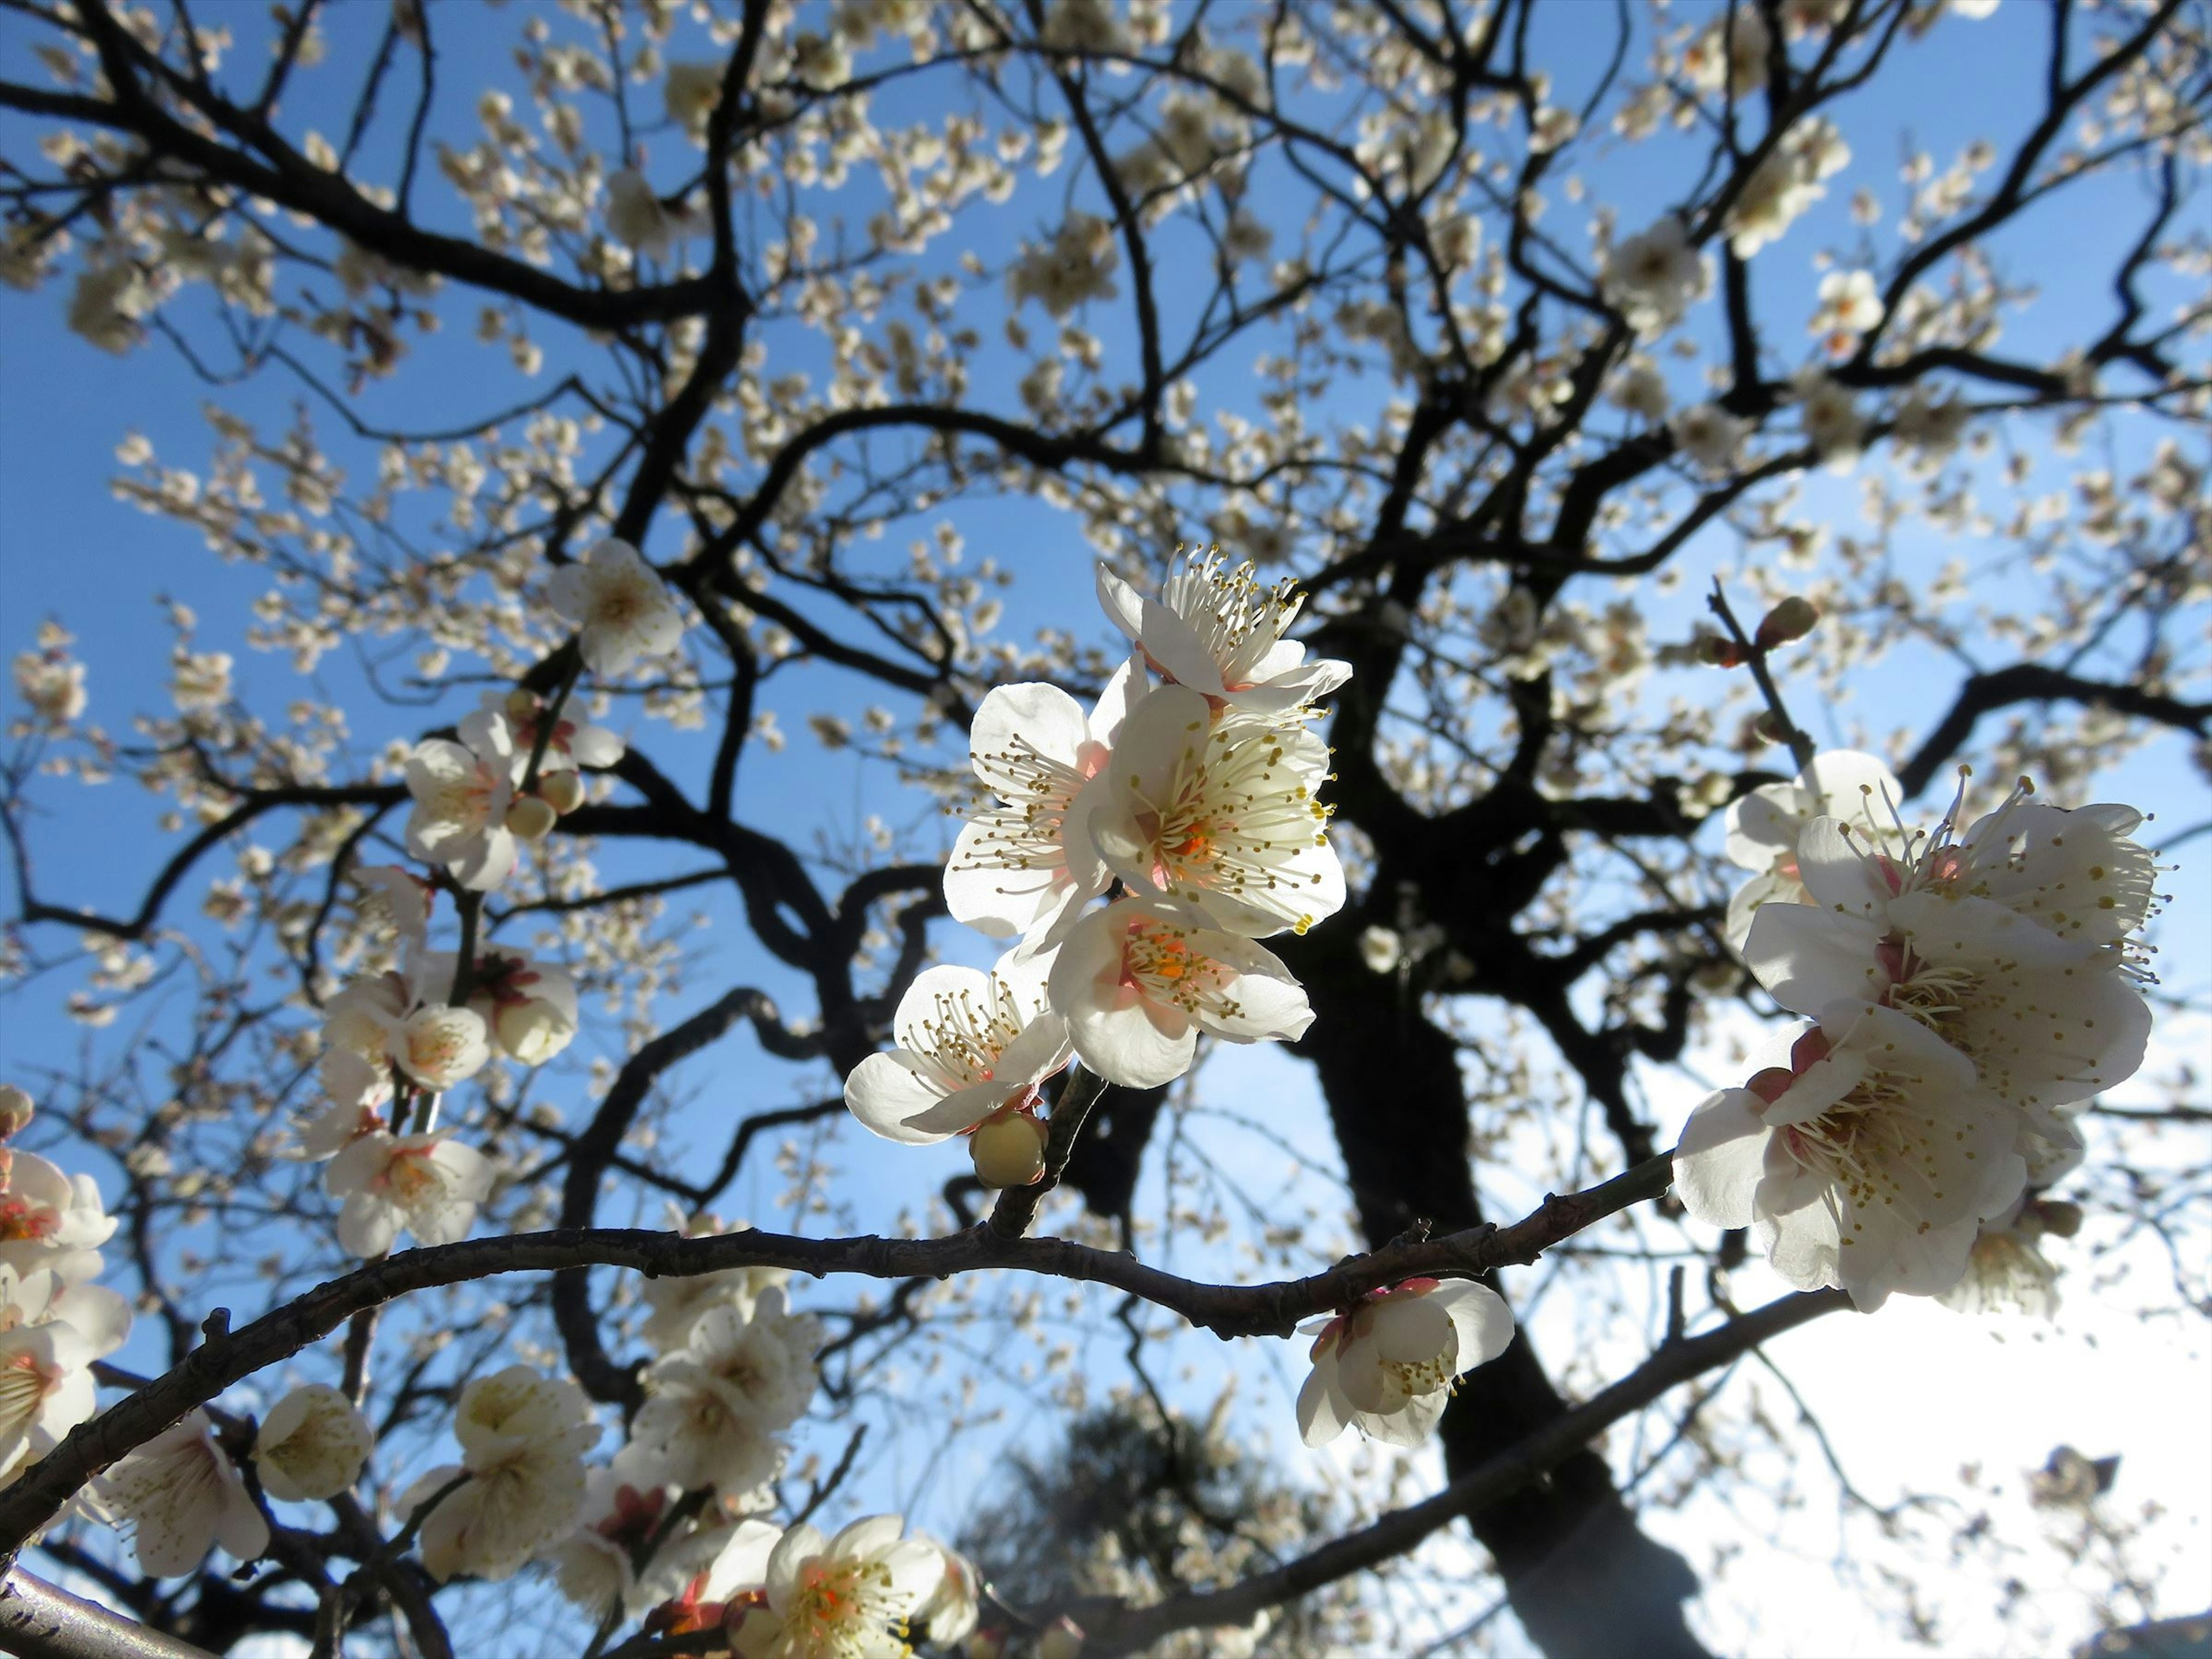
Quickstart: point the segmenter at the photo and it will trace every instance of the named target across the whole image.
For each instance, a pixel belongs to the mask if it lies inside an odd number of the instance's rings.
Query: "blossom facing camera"
[[[252,1453],[264,1490],[272,1498],[283,1501],[325,1501],[354,1486],[374,1446],[374,1433],[353,1401],[337,1388],[313,1383],[295,1389],[281,1399],[263,1421]]]
[[[630,544],[610,538],[592,548],[577,562],[557,568],[549,580],[548,596],[556,611],[579,628],[579,647],[586,666],[600,679],[620,675],[640,659],[672,655],[680,642],[684,626],[683,617],[659,576]]]
[[[441,1131],[398,1137],[381,1130],[354,1137],[330,1162],[325,1175],[326,1190],[343,1203],[337,1223],[339,1243],[352,1254],[368,1259],[387,1253],[403,1228],[424,1244],[450,1243],[467,1236],[477,1206],[489,1194],[493,1166],[483,1156]]]
[[[1302,1437],[1309,1447],[1327,1444],[1350,1425],[1385,1443],[1412,1448],[1426,1441],[1446,1407],[1454,1378],[1504,1352],[1516,1329],[1510,1310],[1495,1292],[1472,1281],[1416,1279],[1370,1293],[1358,1306],[1321,1326],[1312,1352],[1313,1370],[1300,1394],[1297,1409]]]
[[[430,738],[417,744],[406,763],[404,778],[414,802],[404,835],[409,853],[425,862],[444,866],[463,886],[477,891],[496,888],[512,872],[518,856],[515,838],[506,822],[512,799],[513,736],[502,720],[495,718],[477,729],[473,744]]]
[[[777,1641],[762,1650],[794,1659],[896,1659],[908,1650],[902,1632],[906,1623],[938,1590],[945,1572],[945,1557],[924,1539],[903,1537],[903,1517],[887,1514],[858,1520],[826,1540],[819,1530],[804,1522],[784,1533],[769,1559],[766,1573],[767,1610],[781,1629]]]
[[[587,1480],[581,1459],[601,1436],[582,1391],[573,1381],[544,1376],[526,1366],[514,1366],[467,1383],[459,1398],[454,1431],[463,1448],[463,1462],[426,1472],[400,1498],[402,1511],[412,1511],[436,1498],[418,1534],[422,1564],[440,1583],[463,1572],[493,1580],[504,1578],[568,1534],[582,1512]]]
[[[1002,957],[989,974],[950,964],[930,969],[917,976],[902,998],[893,1022],[899,1048],[866,1057],[847,1079],[845,1102],[856,1120],[875,1134],[913,1145],[929,1145],[973,1128],[1004,1106],[1032,1097],[1042,1082],[1066,1065],[1073,1054],[1065,1018],[1048,1007],[1046,984],[1053,957],[1023,959],[1015,952]]]

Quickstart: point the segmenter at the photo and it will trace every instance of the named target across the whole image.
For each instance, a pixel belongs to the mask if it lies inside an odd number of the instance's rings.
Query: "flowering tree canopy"
[[[1847,1328],[1852,1408],[1889,1423],[1946,1386],[1877,1356],[1902,1304],[2045,1322],[2073,1294],[2203,1336],[2208,1194],[2200,1073],[2205,901],[2173,878],[2212,781],[2210,13],[2200,1],[1554,0],[403,0],[218,9],[180,0],[20,0],[0,40],[0,268],[11,326],[61,361],[178,392],[50,418],[73,447],[110,445],[146,551],[89,545],[17,630],[0,794],[9,871],[0,1189],[0,1646],[37,1654],[988,1656],[1709,1651],[1757,1616],[1806,1477],[1832,1474],[1852,1561],[1916,1638],[1944,1637],[1919,1574],[2039,1549],[2100,1580],[2088,1613],[2008,1594],[2000,1621],[2031,1649],[2158,1614],[2160,1519],[2115,1520],[2112,1466],[2063,1446],[2026,1492],[2063,1535],[2021,1542],[1955,1495],[1864,1496],[1788,1367],[1793,1344]],[[198,543],[217,563],[163,578],[158,630],[118,591]]]

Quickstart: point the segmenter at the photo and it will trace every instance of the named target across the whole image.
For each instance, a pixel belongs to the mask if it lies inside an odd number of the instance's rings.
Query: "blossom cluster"
[[[2117,804],[2063,809],[2033,801],[2026,780],[1994,811],[1961,829],[1965,788],[1932,833],[1908,830],[1896,815],[1899,784],[1873,757],[1838,750],[1815,757],[1796,782],[1758,790],[1730,811],[1729,856],[1757,872],[1729,907],[1729,933],[1762,987],[1806,1022],[1782,1035],[1744,1085],[1717,1091],[1693,1112],[1674,1158],[1676,1188],[1693,1217],[1726,1228],[1756,1227],[1775,1270],[1800,1287],[1839,1285],[1869,1310],[1895,1291],[1982,1306],[2008,1281],[2010,1300],[2047,1306],[2050,1274],[2033,1248],[2043,1233],[2069,1231],[2079,1216],[2039,1198],[2081,1146],[2070,1110],[2141,1066],[2150,1024],[2137,935],[2154,906],[2154,861],[2132,836],[2142,815]]]
[[[1318,795],[1328,776],[1328,749],[1310,728],[1319,701],[1349,677],[1345,663],[1314,659],[1285,635],[1303,603],[1291,586],[1261,586],[1249,563],[1229,568],[1217,554],[1191,554],[1154,599],[1100,567],[1097,582],[1103,609],[1134,647],[1091,710],[1048,683],[1002,685],[983,698],[970,728],[971,769],[988,799],[959,834],[944,876],[947,908],[955,918],[1012,945],[989,973],[945,965],[918,975],[896,1011],[896,1050],[866,1059],[848,1079],[845,1100],[856,1118],[878,1135],[917,1146],[965,1134],[980,1178],[994,1188],[1035,1182],[1045,1169],[1042,1085],[1076,1058],[1105,1081],[1137,1088],[1161,1086],[1189,1070],[1201,1034],[1236,1042],[1297,1039],[1313,1018],[1303,988],[1261,939],[1305,929],[1342,907],[1346,883]]]
[[[95,1411],[96,1393],[92,1365],[123,1344],[132,1317],[125,1298],[96,1283],[104,1266],[100,1247],[116,1230],[89,1176],[70,1176],[44,1158],[0,1145],[0,1487],[10,1484]],[[24,1090],[0,1085],[0,1144],[21,1131],[33,1116],[33,1104]]]

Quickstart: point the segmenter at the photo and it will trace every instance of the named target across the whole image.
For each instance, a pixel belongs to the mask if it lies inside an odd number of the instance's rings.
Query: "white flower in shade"
[[[634,1613],[648,1604],[635,1565],[637,1550],[653,1538],[666,1512],[672,1490],[659,1486],[641,1489],[622,1480],[613,1469],[603,1466],[588,1471],[578,1527],[548,1557],[562,1595],[595,1616],[616,1607]],[[653,1557],[656,1565],[670,1550],[665,1547]]]
[[[1689,305],[1704,297],[1710,287],[1711,272],[1700,252],[1690,240],[1687,227],[1680,216],[1669,214],[1643,232],[1623,240],[1610,251],[1600,276],[1604,295],[1640,334],[1658,333],[1680,321]]]
[[[720,101],[726,65],[719,61],[672,60],[667,63],[664,82],[664,103],[668,118],[683,127],[695,141],[704,138],[710,116]]]
[[[21,652],[14,659],[13,674],[19,696],[42,724],[53,730],[64,727],[83,714],[88,702],[85,665],[55,652]]]
[[[96,1482],[96,1493],[110,1511],[132,1528],[135,1553],[141,1571],[161,1578],[193,1571],[217,1544],[241,1563],[255,1559],[269,1547],[269,1530],[229,1458],[215,1442],[206,1413],[197,1410],[122,1458]]]
[[[1297,1411],[1302,1437],[1309,1447],[1327,1444],[1351,1425],[1388,1444],[1417,1446],[1430,1437],[1448,1403],[1454,1378],[1502,1353],[1514,1336],[1514,1318],[1500,1296],[1474,1281],[1415,1279],[1372,1293],[1354,1308],[1321,1326],[1312,1350],[1313,1369],[1297,1399]]]
[[[362,915],[392,933],[403,945],[420,945],[427,933],[435,887],[400,866],[355,866],[348,874],[356,890],[356,906]]]
[[[979,705],[970,732],[971,769],[998,804],[983,808],[963,827],[946,866],[944,889],[951,917],[995,938],[1019,936],[1034,950],[1055,945],[1085,903],[1104,891],[1112,876],[1091,841],[1087,820],[1103,788],[1097,782],[1129,708],[1144,692],[1142,669],[1133,659],[1118,670],[1091,715],[1057,687],[1041,683],[996,687]]]
[[[1752,422],[1732,416],[1716,404],[1709,402],[1691,406],[1674,414],[1668,423],[1669,432],[1685,459],[1704,473],[1716,475],[1734,471],[1743,443],[1752,429]]]
[[[539,764],[539,777],[588,768],[608,769],[621,760],[626,748],[619,734],[584,720],[572,695],[547,733]],[[476,743],[475,733],[487,729],[494,720],[505,722],[514,757],[511,774],[516,785],[521,784],[547,712],[544,702],[526,689],[517,688],[505,694],[486,693],[480,708],[464,719],[459,728],[465,742]]]
[[[1613,380],[1607,392],[1608,401],[1648,424],[1656,425],[1665,422],[1669,410],[1669,396],[1664,375],[1652,360],[1638,354]]]
[[[1341,908],[1346,895],[1342,868],[1325,831],[1329,812],[1316,798],[1329,765],[1328,746],[1302,724],[1272,729],[1237,721],[1213,722],[1206,696],[1185,686],[1157,688],[1127,718],[1107,770],[1108,787],[1090,817],[1091,835],[1111,868],[1134,892],[1169,897],[1198,908],[1219,927],[1257,939],[1291,928],[1299,933]]]
[[[326,1191],[343,1202],[337,1223],[338,1241],[350,1253],[368,1259],[387,1253],[403,1227],[423,1244],[451,1243],[466,1236],[478,1205],[489,1193],[493,1165],[479,1153],[439,1131],[398,1137],[380,1130],[354,1138],[331,1162],[325,1174]]]
[[[1052,1004],[1064,1012],[1073,1045],[1086,1066],[1109,1081],[1136,1088],[1161,1085],[1188,1070],[1200,1032],[1236,1042],[1297,1040],[1314,1018],[1304,989],[1277,957],[1249,939],[1209,927],[1204,915],[1179,905],[1130,899],[1117,902],[1081,923],[1057,956],[1049,985]]]
[[[104,265],[88,265],[79,273],[67,310],[67,326],[100,349],[118,356],[126,354],[144,335],[139,319],[155,308],[156,297],[135,264],[125,259]]]
[[[1802,433],[1820,459],[1834,471],[1847,471],[1863,452],[1868,422],[1851,391],[1818,369],[1800,373],[1794,383],[1792,394],[1798,404]]]
[[[459,1401],[455,1432],[463,1447],[463,1462],[427,1472],[399,1499],[402,1510],[411,1512],[465,1473],[470,1479],[440,1501],[422,1525],[418,1537],[423,1565],[441,1583],[462,1572],[486,1579],[502,1579],[572,1531],[583,1508],[587,1479],[581,1458],[601,1437],[586,1399],[577,1384],[518,1365],[466,1384]]]
[[[863,1518],[827,1540],[810,1524],[801,1523],[784,1532],[770,1555],[766,1571],[766,1604],[759,1636],[754,1635],[757,1614],[748,1613],[739,1634],[740,1650],[750,1659],[901,1659],[910,1651],[902,1634],[910,1617],[936,1592],[944,1575],[944,1558],[934,1546],[921,1539],[903,1538],[903,1517],[894,1515]]]
[[[474,745],[432,738],[417,744],[404,766],[405,782],[414,802],[404,835],[409,853],[423,861],[444,866],[463,886],[480,891],[497,887],[513,870],[517,856],[516,840],[505,825],[513,795],[513,741],[504,720],[495,720],[477,726]]]
[[[1729,805],[1726,816],[1725,856],[1740,867],[1758,872],[1731,897],[1725,929],[1730,945],[1741,951],[1758,907],[1771,902],[1804,903],[1808,898],[1797,871],[1797,842],[1806,825],[1822,815],[1846,820],[1867,832],[1870,842],[1895,855],[1905,851],[1905,838],[1894,817],[1903,796],[1902,786],[1879,758],[1856,750],[1829,750],[1818,753],[1794,782],[1765,785]]]
[[[865,1058],[848,1077],[844,1094],[848,1109],[862,1125],[880,1136],[913,1145],[928,1145],[969,1130],[1001,1109],[1033,1098],[1042,1082],[1066,1065],[1073,1054],[1064,1018],[1048,1008],[1046,988],[1051,957],[1023,957],[1010,952],[988,974],[954,965],[935,966],[917,975],[901,999],[892,1025],[900,1047]]]
[[[933,1539],[916,1534],[917,1540],[928,1542],[941,1555],[943,1571],[936,1589],[910,1618],[910,1624],[929,1642],[949,1651],[976,1628],[980,1617],[981,1577],[973,1560]]]
[[[1761,907],[1745,945],[1745,961],[1778,1001],[1793,1012],[1821,1017],[1836,999],[1856,998],[1899,1010],[1972,1059],[1983,1087],[2021,1111],[2027,1127],[2063,1146],[2077,1137],[2053,1109],[2121,1083],[2142,1065],[2151,1022],[2127,948],[2151,906],[2151,856],[2128,836],[2139,817],[2126,806],[2093,806],[2069,812],[2028,802],[2021,793],[1953,840],[1956,811],[1905,860],[1889,854],[1840,819],[1815,818],[1801,836],[1797,865],[1812,903]]]
[[[678,242],[704,231],[699,216],[685,206],[671,207],[659,198],[641,173],[627,167],[613,173],[606,180],[608,200],[605,217],[609,234],[617,241],[644,255],[665,261]]]
[[[590,549],[580,561],[557,568],[548,581],[548,597],[557,612],[579,627],[581,654],[587,668],[601,679],[620,674],[641,659],[666,656],[678,649],[684,629],[684,619],[661,578],[630,544],[610,538]]]
[[[813,1316],[786,1313],[781,1289],[763,1292],[750,1318],[729,1304],[709,1309],[693,1327],[688,1345],[648,1365],[642,1380],[647,1396],[630,1427],[630,1441],[617,1465],[655,1480],[688,1488],[710,1485],[724,1494],[739,1494],[774,1474],[777,1453],[770,1437],[803,1416],[817,1383],[814,1354],[821,1345],[821,1326]]]
[[[1350,678],[1350,665],[1334,659],[1307,660],[1304,645],[1282,637],[1302,608],[1303,598],[1288,580],[1270,588],[1261,586],[1249,561],[1227,570],[1218,555],[1194,553],[1167,579],[1159,599],[1144,597],[1101,564],[1096,575],[1099,599],[1109,619],[1138,647],[1146,662],[1166,679],[1198,694],[1213,705],[1245,714],[1297,718]]]
[[[2000,1213],[2021,1194],[2026,1177],[2016,1116],[1977,1080],[1972,1061],[1917,1021],[1891,1008],[1839,999],[1812,1025],[1790,1036],[1786,1062],[1760,1067],[1745,1087],[1717,1091],[1693,1111],[1674,1156],[1675,1189],[1692,1216],[1722,1228],[1756,1227],[1775,1271],[1801,1289],[1838,1285],[1865,1311],[1879,1307],[1891,1292],[1934,1296],[1959,1281],[1982,1218]]]
[[[466,1008],[479,1019],[492,1046],[485,1050],[486,1060],[494,1050],[528,1066],[544,1064],[564,1050],[577,1032],[580,1016],[575,983],[564,968],[496,946],[477,957]],[[423,954],[413,977],[431,986],[451,986],[457,961],[452,951]]]
[[[1120,257],[1114,228],[1109,221],[1076,210],[1071,214],[1047,243],[1025,243],[1006,274],[1009,303],[1015,309],[1034,298],[1056,319],[1062,319],[1090,301],[1115,299],[1119,290],[1112,277]]]
[[[1709,94],[1725,90],[1736,100],[1747,98],[1768,83],[1768,58],[1772,43],[1771,33],[1757,7],[1747,5],[1730,6],[1724,16],[1685,51],[1684,69],[1695,85]]]
[[[1798,216],[1825,193],[1820,184],[1808,179],[1797,157],[1783,149],[1777,149],[1751,172],[1723,220],[1731,251],[1737,258],[1747,260],[1783,235]]]
[[[388,1049],[391,1059],[414,1083],[431,1091],[442,1091],[472,1076],[489,1061],[490,1052],[484,1018],[470,1008],[455,1009],[435,1003],[416,1009],[392,1030]]]
[[[2058,1270],[2041,1252],[2041,1240],[2047,1236],[2070,1239],[2079,1230],[2084,1216],[2079,1205],[2048,1198],[2045,1193],[2081,1163],[2085,1152],[2081,1146],[2062,1146],[2031,1135],[2025,1145],[2027,1190],[2008,1208],[1982,1223],[1960,1281],[1937,1298],[1945,1305],[1965,1314],[2013,1312],[2048,1319],[2057,1312]]]
[[[1970,406],[1956,397],[1935,398],[1924,385],[1915,385],[1893,410],[1891,436],[1893,443],[1905,453],[1907,471],[1919,477],[1937,471],[1957,449],[1972,414]]]
[[[88,1174],[67,1175],[47,1159],[28,1153],[0,1147],[0,1263],[25,1279],[42,1269],[50,1270],[63,1285],[82,1285],[97,1277],[103,1267],[98,1248],[115,1232],[118,1223],[105,1212],[96,1184]]]
[[[641,1287],[642,1298],[651,1311],[638,1334],[658,1354],[666,1355],[687,1346],[698,1320],[711,1309],[728,1304],[750,1320],[763,1292],[785,1286],[791,1276],[787,1269],[764,1267],[741,1267],[704,1274],[647,1279]],[[711,1214],[684,1218],[678,1212],[671,1215],[672,1229],[690,1238],[750,1231],[744,1221],[726,1224]]]
[[[282,1501],[324,1501],[349,1489],[356,1482],[374,1444],[374,1432],[352,1401],[339,1389],[325,1384],[310,1384],[294,1389],[279,1401],[263,1420],[252,1453],[266,1493]]]

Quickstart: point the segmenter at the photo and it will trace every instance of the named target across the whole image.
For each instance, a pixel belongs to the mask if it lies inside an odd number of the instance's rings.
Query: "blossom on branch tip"
[[[252,1453],[267,1495],[281,1501],[327,1500],[350,1488],[358,1479],[375,1442],[374,1433],[355,1403],[337,1388],[312,1383],[295,1389],[282,1398],[262,1421]]]
[[[104,1505],[132,1530],[134,1551],[141,1571],[156,1578],[194,1571],[217,1544],[242,1564],[258,1559],[269,1547],[269,1529],[228,1455],[216,1443],[206,1412],[198,1409],[122,1458],[95,1482],[95,1492]]]
[[[579,561],[557,568],[548,580],[548,596],[556,611],[580,629],[579,644],[584,663],[592,674],[603,679],[621,674],[641,659],[668,656],[678,649],[684,627],[683,617],[660,576],[630,544],[609,538],[586,551]]]
[[[1248,938],[1210,927],[1203,913],[1171,902],[1124,899],[1085,919],[1062,948],[1053,966],[1050,990],[1053,1005],[1065,1012],[1071,1041],[1085,1066],[1109,1081],[1131,1087],[1156,1087],[1188,1070],[1200,1032],[1236,1042],[1297,1040],[1312,1023],[1313,1012],[1302,988],[1279,957]]]
[[[1073,1054],[1065,1018],[1047,1006],[1046,986],[1053,957],[1023,957],[1010,952],[988,974],[953,965],[935,966],[917,975],[902,998],[892,1023],[900,1047],[866,1057],[846,1080],[845,1103],[861,1125],[880,1136],[913,1145],[929,1145],[973,1128],[1001,1108],[1033,1096],[1044,1080],[1066,1066]]]
[[[1287,580],[1269,589],[1259,584],[1250,562],[1227,569],[1218,554],[1193,552],[1168,578],[1158,599],[1145,597],[1101,563],[1096,571],[1099,599],[1109,617],[1139,650],[1147,664],[1172,684],[1189,688],[1213,705],[1251,714],[1297,718],[1351,677],[1350,665],[1336,659],[1307,660],[1304,644],[1282,637],[1302,608],[1303,598]]]
[[[1309,1447],[1327,1444],[1351,1425],[1386,1443],[1410,1447],[1425,1442],[1443,1415],[1455,1377],[1498,1356],[1510,1344],[1516,1326],[1510,1310],[1497,1293],[1473,1281],[1417,1279],[1372,1292],[1355,1307],[1321,1325],[1312,1351],[1313,1368],[1296,1406],[1302,1437]]]
[[[803,1416],[817,1384],[814,1356],[823,1340],[819,1321],[812,1314],[788,1314],[781,1287],[763,1291],[750,1314],[731,1303],[710,1308],[692,1327],[686,1346],[649,1364],[642,1378],[647,1397],[631,1425],[629,1443],[616,1462],[625,1474],[690,1489],[711,1485],[726,1496],[738,1495],[775,1474],[781,1450],[770,1437]]]

